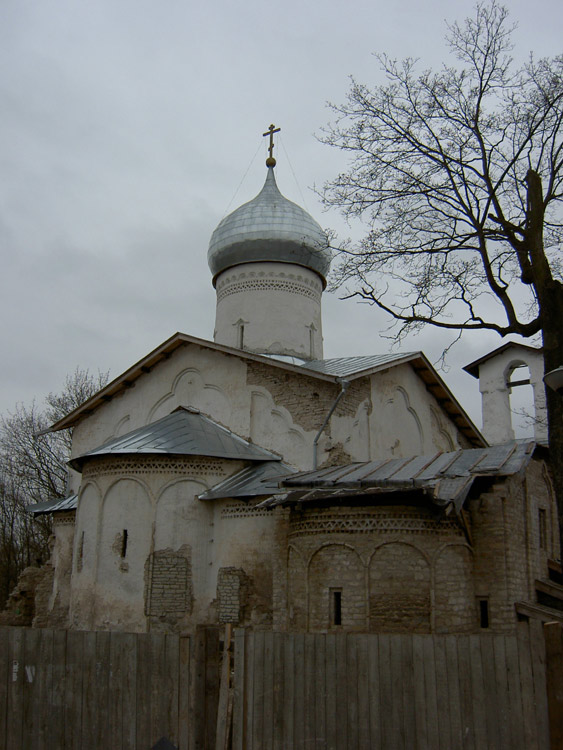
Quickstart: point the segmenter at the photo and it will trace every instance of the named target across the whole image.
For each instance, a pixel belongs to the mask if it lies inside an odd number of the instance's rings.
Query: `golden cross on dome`
[[[263,133],[263,136],[268,136],[269,134],[270,139],[268,148],[269,154],[268,158],[266,160],[266,165],[269,167],[273,167],[276,165],[276,161],[273,155],[274,144],[273,137],[274,133],[280,132],[282,128],[275,128],[274,124],[271,124],[267,132]]]

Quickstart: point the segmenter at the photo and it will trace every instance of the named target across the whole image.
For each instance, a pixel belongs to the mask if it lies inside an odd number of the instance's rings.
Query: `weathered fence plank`
[[[0,630],[0,747],[7,747],[7,722],[8,716],[7,712],[10,668],[10,658],[8,630],[2,627]]]
[[[472,634],[469,638],[469,648],[472,698],[471,701],[473,710],[475,745],[478,750],[483,750],[489,747],[487,736],[487,720],[485,703],[487,698],[483,681],[483,675],[481,655],[481,647],[482,637]]]
[[[381,732],[380,702],[379,681],[379,661],[378,642],[377,638],[369,637],[367,641],[369,669],[368,683],[370,710],[370,733],[371,743],[370,747],[377,748],[382,747]]]
[[[428,743],[425,690],[424,673],[424,636],[418,635],[412,636],[413,650],[413,670],[414,692],[414,710],[417,740],[419,750],[431,750]]]
[[[544,629],[546,649],[546,673],[547,695],[550,728],[551,750],[556,750],[563,747],[563,624],[556,622],[551,622],[544,625]]]
[[[336,728],[337,704],[339,699],[338,678],[336,670],[336,634],[330,633],[325,636],[325,683],[326,687],[325,694],[326,726],[325,730],[326,746],[328,750],[335,750],[337,746]]]
[[[349,748],[353,748],[358,747],[358,679],[357,646],[357,636],[350,634],[346,637],[346,662],[347,706],[347,740]]]
[[[295,635],[294,659],[293,666],[295,677],[294,685],[293,708],[294,725],[293,726],[293,747],[299,750],[303,749],[305,734],[304,730],[305,708],[304,664],[305,646],[305,638],[304,634],[300,633]],[[259,750],[259,744],[256,744],[254,750]]]
[[[404,738],[405,747],[410,749],[416,747],[416,733],[415,712],[414,708],[415,704],[414,679],[413,651],[412,638],[406,635],[399,636],[401,648],[401,655],[400,668],[402,688],[402,714]]]
[[[83,687],[83,649],[84,633],[79,631],[67,631],[66,643],[65,686],[65,705],[64,746],[65,750],[79,750],[84,746],[82,742],[82,733],[83,711],[82,707]]]
[[[253,678],[254,684],[253,717],[252,724],[253,728],[252,737],[252,747],[257,749],[261,747],[263,739],[264,713],[264,633],[260,631],[254,633],[254,674]]]
[[[520,621],[517,625],[518,659],[519,665],[520,683],[522,687],[522,708],[524,735],[525,740],[523,745],[530,750],[540,750],[536,728],[533,677],[531,659],[529,630],[528,623]]]
[[[52,635],[52,650],[51,671],[49,677],[50,698],[46,708],[48,712],[49,738],[51,743],[50,747],[65,748],[65,702],[66,698],[65,692],[67,642],[66,638],[67,632],[63,630],[53,630]]]
[[[347,750],[348,746],[347,733],[347,715],[348,687],[346,679],[346,646],[347,634],[338,634],[335,640],[335,654],[336,664],[335,675],[337,690],[336,696],[335,731],[335,748]]]
[[[454,746],[452,741],[451,724],[450,698],[445,646],[445,637],[433,638],[434,648],[434,656],[436,688],[436,695],[438,718],[437,724],[439,741],[439,746],[445,750],[452,750]]]
[[[511,743],[509,719],[508,692],[508,672],[506,660],[505,638],[501,635],[494,635],[492,639],[495,681],[497,686],[496,693],[498,704],[498,714],[497,721],[499,726],[500,744],[501,747],[511,747]]]
[[[368,636],[364,635],[356,635],[357,645],[358,690],[358,747],[363,748],[368,748],[372,746],[370,740],[370,712],[369,689],[369,665],[368,642]],[[319,749],[324,747],[322,744],[316,744]]]
[[[306,634],[304,638],[304,737],[305,747],[310,748],[314,748],[315,744],[315,701],[317,690],[318,689],[315,680],[315,647],[316,641],[319,636],[315,634]]]
[[[23,733],[21,748],[25,750],[34,750],[42,745],[40,733],[41,707],[40,674],[47,665],[43,665],[38,671],[37,666],[40,662],[40,648],[42,632],[34,629],[27,629],[23,631],[24,636],[23,697],[23,726],[27,729]]]
[[[508,720],[510,731],[508,747],[518,750],[527,750],[524,741],[523,710],[522,705],[522,694],[519,671],[517,642],[515,638],[507,636],[505,640],[506,665],[508,692],[507,696],[508,708]]]
[[[284,741],[284,708],[286,667],[284,661],[284,634],[276,632],[273,635],[273,746],[274,750],[285,750]]]
[[[284,706],[284,740],[288,748],[293,748],[294,734],[294,721],[293,704],[295,685],[294,656],[294,639],[288,635],[284,635],[284,692],[283,696]]]
[[[486,733],[490,748],[502,747],[500,740],[498,690],[499,686],[496,684],[496,680],[493,649],[493,640],[494,636],[487,634],[480,640],[481,654],[481,661],[483,684],[483,695],[488,697],[484,702],[487,732]]]
[[[448,693],[450,716],[450,728],[451,744],[452,750],[457,750],[463,748],[462,717],[461,711],[460,688],[460,674],[458,662],[457,639],[454,635],[444,636],[445,650],[445,657],[448,685]]]
[[[112,741],[109,724],[107,718],[109,711],[109,692],[110,670],[110,649],[111,633],[107,631],[101,631],[96,634],[96,660],[95,669],[96,673],[97,703],[98,711],[96,717],[95,747],[109,747]]]
[[[82,721],[81,736],[84,747],[96,747],[95,742],[96,727],[98,718],[97,707],[98,694],[97,687],[96,662],[96,632],[85,632],[83,638],[83,662],[82,660],[83,674],[82,709]]]
[[[472,697],[472,688],[471,665],[469,649],[469,641],[467,637],[457,637],[458,675],[460,695],[460,711],[462,723],[462,746],[464,750],[476,750],[474,727],[475,723],[473,710]]]
[[[243,750],[245,747],[245,714],[248,713],[247,706],[247,692],[245,687],[247,667],[246,656],[246,632],[242,629],[236,629],[234,633],[234,641],[235,639],[234,652],[235,669],[234,676],[234,703],[233,726],[233,750]]]
[[[265,632],[263,649],[264,661],[263,704],[263,742],[262,746],[263,750],[272,750],[273,746],[274,698],[274,671],[273,632]]]
[[[180,637],[179,642],[178,701],[178,720],[179,724],[178,735],[178,744],[179,750],[188,750],[189,745],[190,717],[189,719],[190,699],[190,677],[191,673],[190,652],[190,639],[187,637]],[[236,748],[235,744],[232,749]]]
[[[530,652],[534,684],[535,715],[537,737],[539,746],[543,748],[549,747],[550,742],[546,682],[546,674],[545,663],[546,657],[544,636],[542,623],[538,620],[529,620],[529,630]]]
[[[389,747],[394,733],[393,728],[394,719],[390,655],[390,636],[386,635],[378,635],[379,647],[379,690],[380,706],[381,748]]]
[[[437,701],[434,643],[432,636],[422,635],[423,642],[424,670],[424,679],[426,710],[427,741],[429,749],[434,750],[445,750],[440,745],[440,736],[438,724],[440,720]]]

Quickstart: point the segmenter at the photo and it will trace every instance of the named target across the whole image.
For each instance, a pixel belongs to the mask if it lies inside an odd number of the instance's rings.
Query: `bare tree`
[[[524,65],[517,65],[510,56],[513,26],[509,25],[507,10],[494,1],[477,4],[475,17],[448,27],[447,39],[454,61],[437,71],[420,71],[412,58],[399,63],[383,55],[377,57],[388,82],[372,89],[353,80],[345,104],[331,105],[337,120],[326,128],[320,140],[350,153],[350,168],[324,187],[324,204],[339,208],[346,217],[363,219],[368,231],[359,243],[341,248],[334,286],[348,285],[350,296],[358,296],[384,310],[397,321],[400,335],[426,324],[457,331],[487,329],[501,334],[542,335],[545,372],[563,364],[561,256],[563,181],[563,56],[536,60],[532,55]],[[563,402],[555,393],[547,392],[550,453],[559,507],[560,528],[563,548]]]
[[[65,497],[67,490],[67,463],[70,453],[70,430],[53,433],[44,433],[46,428],[86,400],[107,383],[108,373],[93,374],[77,368],[75,372],[66,378],[63,389],[58,393],[51,393],[45,398],[45,408],[39,408],[34,401],[29,407],[19,403],[13,412],[0,419],[0,607],[5,601],[23,569],[28,566],[42,563],[48,558],[48,540],[51,533],[51,524],[49,515],[34,519],[25,509],[28,505],[52,499]]]

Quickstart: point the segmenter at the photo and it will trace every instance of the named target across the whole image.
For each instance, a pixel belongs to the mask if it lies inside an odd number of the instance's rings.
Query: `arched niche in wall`
[[[205,595],[207,577],[209,576],[210,548],[210,540],[212,536],[213,508],[212,503],[198,500],[197,495],[208,489],[204,483],[190,479],[178,479],[167,485],[159,495],[156,508],[154,539],[154,555],[169,555],[172,562],[174,556],[179,554],[187,560],[191,560],[188,583],[195,600]],[[177,560],[178,566],[182,562]]]
[[[153,508],[147,488],[141,482],[131,479],[119,479],[108,490],[104,498],[102,512],[100,537],[97,552],[98,561],[97,570],[97,583],[104,606],[108,606],[113,620],[126,620],[132,611],[142,615],[143,605],[144,577],[144,566],[150,551],[153,520]]]
[[[412,545],[401,542],[391,542],[378,547],[372,556],[369,568],[369,624],[371,632],[396,632],[429,633],[431,626],[431,580],[430,567],[423,553]]]
[[[475,630],[478,623],[474,588],[473,567],[473,553],[467,545],[455,544],[446,546],[438,553],[435,563],[434,588],[435,615],[434,622],[435,632],[471,632]]]
[[[366,626],[366,601],[365,568],[357,552],[346,544],[327,544],[319,549],[312,557],[309,563],[307,574],[309,602],[309,630],[315,631],[341,628],[345,630],[364,630]]]
[[[95,578],[98,525],[101,501],[101,495],[99,489],[93,482],[89,482],[83,488],[80,494],[76,522],[74,549],[74,561],[73,570],[80,574],[81,578]]]
[[[423,453],[424,439],[423,429],[419,416],[411,404],[409,395],[403,387],[396,386],[383,404],[380,415],[376,421],[379,425],[384,425],[388,435],[389,448],[392,455],[401,456],[411,456]]]
[[[290,628],[297,630],[305,630],[307,626],[307,566],[302,556],[294,547],[290,546],[288,552],[288,617]]]
[[[179,373],[174,380],[169,392],[157,400],[148,413],[146,422],[150,423],[166,416],[179,406],[192,406],[222,423],[228,424],[231,419],[232,407],[229,399],[223,389],[216,385],[205,381],[202,372],[197,368],[186,368]]]

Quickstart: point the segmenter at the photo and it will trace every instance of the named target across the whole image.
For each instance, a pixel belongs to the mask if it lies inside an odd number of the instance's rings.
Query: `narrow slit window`
[[[547,549],[547,532],[546,509],[539,509],[538,524],[539,522],[539,545],[540,549]]]
[[[330,618],[332,626],[342,626],[342,589],[330,589]]]
[[[480,629],[485,629],[489,628],[489,605],[488,598],[483,597],[478,599],[478,609],[480,625]]]
[[[84,554],[84,545],[85,533],[83,530],[80,537],[79,551],[78,552],[77,569],[79,572],[82,570]]]
[[[121,554],[121,558],[125,558],[127,553],[128,537],[128,533],[126,529],[123,530],[122,539]]]
[[[239,325],[239,339],[238,348],[243,350],[244,346],[244,324]]]

